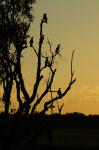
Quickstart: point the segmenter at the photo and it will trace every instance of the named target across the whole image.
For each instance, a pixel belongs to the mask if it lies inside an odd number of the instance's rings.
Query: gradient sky
[[[70,60],[73,49],[75,49],[74,63],[73,67],[75,71],[75,76],[77,79],[76,83],[73,86],[70,92],[63,99],[64,104],[63,113],[72,112],[76,111],[77,112],[81,112],[87,114],[99,114],[99,0],[35,0],[38,2],[34,6],[33,13],[35,17],[34,22],[31,26],[30,34],[35,37],[35,46],[38,39],[39,31],[39,27],[40,19],[42,18],[42,14],[46,12],[48,16],[48,23],[44,29],[44,33],[50,40],[54,48],[59,43],[61,43],[62,52],[62,56],[63,60],[58,60],[57,66],[59,69],[56,80],[55,86],[57,89],[60,85],[63,90],[65,85],[64,82],[68,83],[70,75]],[[33,76],[32,74],[33,72],[32,68],[36,58],[32,58],[32,52],[30,48],[29,50],[24,52],[25,58],[23,62],[23,72],[25,73],[24,77],[28,87],[30,91],[30,84],[32,80]]]
[[[76,111],[77,112],[81,112],[87,114],[99,114],[99,0],[37,0],[37,3],[35,4],[33,12],[35,17],[34,22],[31,26],[31,28],[30,32],[35,38],[35,43],[38,38],[39,30],[39,23],[43,13],[46,12],[48,16],[48,23],[45,27],[44,31],[45,35],[49,38],[52,43],[54,48],[59,43],[61,43],[63,60],[59,61],[59,64],[56,66],[60,69],[59,70],[56,81],[55,87],[57,87],[61,85],[61,87],[63,90],[65,85],[64,83],[69,81],[70,73],[70,62],[71,54],[74,48],[76,50],[74,58],[74,65],[73,65],[75,72],[75,76],[77,79],[76,83],[73,86],[71,90],[68,94],[68,95],[63,98],[63,101],[65,105],[63,111],[63,113],[72,112]],[[24,66],[28,68],[27,63],[27,60],[29,65],[32,71],[32,66],[30,60],[32,60],[31,50],[30,50],[26,53],[25,57],[26,55],[24,62],[26,62]],[[31,74],[28,70],[28,75],[26,73],[29,86],[32,78],[32,75],[30,78],[30,83],[27,77]],[[24,73],[25,71],[27,72],[24,68]]]
[[[63,100],[65,104],[63,112],[71,112],[76,111],[86,113],[88,114],[93,113],[93,114],[98,113],[99,115],[99,0],[45,0],[37,0],[37,3],[34,8],[34,12],[35,18],[33,26],[35,26],[32,28],[36,31],[39,24],[39,21],[43,13],[46,12],[48,15],[48,25],[44,28],[46,28],[46,33],[54,45],[58,43],[58,42],[61,43],[62,51],[63,56],[66,61],[61,61],[61,65],[58,66],[61,67],[59,76],[59,81],[56,81],[64,84],[65,78],[62,77],[63,76],[65,75],[64,69],[65,71],[66,69],[66,76],[69,76],[70,58],[73,49],[75,49],[76,50],[74,60],[74,65],[75,75],[77,79],[77,81],[68,94]],[[60,78],[61,76],[62,78],[61,80]],[[62,87],[64,87],[63,84]]]

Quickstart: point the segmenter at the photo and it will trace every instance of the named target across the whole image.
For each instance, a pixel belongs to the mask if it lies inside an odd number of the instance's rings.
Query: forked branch
[[[64,91],[63,93],[61,90],[61,88],[59,88],[59,90],[57,92],[57,96],[56,96],[52,99],[51,99],[46,102],[45,101],[44,108],[41,112],[41,113],[45,113],[47,110],[48,112],[48,110],[53,102],[57,101],[58,100],[63,98],[70,90],[73,84],[75,83],[76,79],[75,77],[74,79],[74,75],[73,64],[73,59],[75,50],[73,50],[71,60],[71,76],[70,81],[68,85]]]

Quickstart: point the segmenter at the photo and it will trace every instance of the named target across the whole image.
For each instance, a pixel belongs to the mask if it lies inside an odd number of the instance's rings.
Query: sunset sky
[[[73,112],[79,112],[87,114],[99,114],[99,0],[36,0],[36,4],[34,4],[33,15],[34,13],[34,21],[31,25],[31,27],[29,32],[31,36],[34,36],[34,44],[36,48],[38,43],[39,37],[39,24],[42,17],[43,13],[47,13],[48,19],[48,24],[44,26],[44,31],[45,39],[49,38],[49,39],[52,44],[54,50],[58,43],[61,43],[61,48],[62,60],[59,58],[57,59],[56,66],[58,68],[55,85],[53,90],[57,89],[60,87],[63,91],[70,78],[70,62],[72,51],[75,49],[73,68],[75,72],[74,76],[75,76],[77,80],[75,84],[74,84],[69,92],[61,101],[65,103],[62,113]],[[36,59],[31,48],[24,51],[24,58],[22,61],[23,70],[24,74],[24,78],[28,89],[31,94],[32,88],[32,79],[34,78],[33,74],[36,67],[34,64]],[[48,50],[46,43],[44,48]]]
[[[31,26],[31,36],[32,34],[32,30],[36,41],[36,38],[38,38],[39,30],[39,23],[43,13],[46,12],[48,16],[48,23],[45,27],[45,34],[48,36],[54,47],[59,43],[61,43],[61,48],[63,59],[64,60],[59,61],[58,68],[59,66],[59,73],[57,77],[57,87],[61,85],[61,86],[64,90],[64,84],[67,78],[67,82],[69,81],[70,69],[70,60],[73,49],[75,49],[74,64],[75,76],[77,79],[76,83],[73,86],[71,90],[66,97],[64,97],[63,101],[65,104],[63,111],[63,113],[72,112],[76,111],[88,114],[99,114],[99,0],[37,0],[37,2],[34,7],[34,12],[33,12],[35,17],[34,22]],[[30,59],[29,55],[27,59]]]

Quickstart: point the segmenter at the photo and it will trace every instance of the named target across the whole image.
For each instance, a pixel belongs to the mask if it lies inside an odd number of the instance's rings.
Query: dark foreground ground
[[[36,115],[31,117],[11,115],[6,116],[3,114],[0,115],[0,150],[42,150],[40,149],[49,150],[54,150],[58,149],[63,150],[76,149],[91,149],[96,150],[94,149],[99,149],[99,117],[98,115],[90,116],[86,116],[82,114],[78,113],[71,113],[73,114],[59,115],[50,115],[52,116],[44,115]]]
[[[99,149],[99,130],[93,129],[54,129],[52,133],[52,140],[51,147],[49,146],[50,148],[48,149],[55,149],[55,150],[59,148],[62,150],[67,149],[88,149],[88,150],[92,148],[93,149],[97,149],[95,148]],[[47,145],[45,144],[48,142],[43,142],[37,147],[40,149],[42,144],[42,149],[47,149]]]

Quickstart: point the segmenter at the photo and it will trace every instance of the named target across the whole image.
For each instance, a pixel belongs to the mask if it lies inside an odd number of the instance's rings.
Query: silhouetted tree
[[[33,90],[30,97],[30,95],[26,88],[23,77],[21,66],[22,53],[24,48],[27,48],[27,39],[28,37],[27,32],[30,26],[30,22],[33,21],[33,16],[31,13],[32,4],[36,1],[32,0],[1,0],[0,7],[0,32],[1,36],[0,37],[0,60],[1,58],[0,65],[0,79],[3,85],[4,92],[3,95],[2,100],[4,101],[5,105],[5,112],[8,113],[11,100],[11,98],[10,100],[12,88],[14,82],[16,85],[17,100],[19,104],[19,107],[17,113],[22,114],[29,115],[29,111],[31,115],[35,113],[37,107],[45,98],[46,102],[45,100],[44,106],[40,112],[40,113],[44,113],[49,110],[48,109],[52,107],[54,102],[60,99],[66,95],[71,88],[73,84],[76,80],[74,77],[73,62],[74,51],[73,51],[71,59],[71,75],[70,80],[68,86],[67,84],[64,90],[62,90],[60,86],[59,88],[55,90],[53,95],[53,90],[51,90],[54,82],[55,75],[57,71],[57,69],[54,64],[57,57],[58,56],[61,58],[60,44],[57,45],[55,50],[52,50],[52,46],[50,41],[48,39],[49,52],[44,55],[42,51],[42,47],[44,43],[45,37],[43,31],[44,24],[48,23],[47,13],[44,13],[40,23],[40,33],[39,38],[38,49],[37,50],[34,46],[34,40],[32,37],[30,40],[30,47],[32,47],[34,51],[37,58],[36,79],[36,80],[33,86]],[[49,71],[49,75],[47,79],[46,86],[41,95],[38,93],[40,85],[42,85],[42,82],[44,78],[43,71],[45,71],[48,69]],[[50,93],[48,92],[51,92],[51,97],[49,97],[46,101],[46,96]],[[24,100],[23,102],[23,98],[24,96]]]
[[[20,73],[19,76],[20,86],[16,81],[17,85],[17,92],[19,89],[20,93],[22,90],[22,92],[24,96],[25,100],[22,104],[21,96],[19,95],[19,100],[20,106],[18,112],[24,112],[28,115],[30,110],[30,114],[33,114],[35,111],[37,107],[42,101],[45,97],[46,100],[46,96],[50,91],[52,94],[52,95],[51,99],[47,100],[44,104],[44,109],[43,107],[40,113],[44,113],[49,110],[48,109],[52,107],[52,103],[65,96],[70,89],[72,85],[76,80],[77,79],[73,78],[74,76],[74,72],[72,67],[73,63],[73,58],[74,52],[73,50],[71,61],[71,76],[70,81],[68,85],[64,90],[63,92],[60,87],[56,90],[54,92],[56,92],[56,97],[55,94],[53,95],[53,91],[50,90],[54,82],[54,79],[57,69],[55,69],[54,63],[57,55],[61,56],[60,51],[60,44],[58,44],[58,45],[54,51],[52,51],[52,46],[49,40],[48,41],[50,55],[46,54],[46,56],[43,55],[42,48],[44,41],[45,37],[43,31],[43,25],[47,23],[48,21],[47,14],[44,14],[42,20],[41,18],[40,27],[40,35],[39,39],[38,50],[34,48],[33,42],[32,40],[32,44],[29,46],[32,46],[37,58],[37,66],[36,79],[35,83],[33,87],[33,91],[30,97],[25,87],[24,83],[23,78],[20,77]],[[42,93],[42,94],[38,96],[38,91],[39,87],[42,83],[40,82],[42,81],[44,77],[42,72],[46,70],[47,69],[49,69],[50,73],[49,72],[49,77],[48,77],[45,89]],[[34,103],[32,107],[30,109],[30,107],[32,103]],[[45,62],[44,64],[42,63]],[[21,90],[20,89],[21,86]],[[17,93],[19,94],[19,92]]]
[[[18,80],[18,75],[21,74],[20,71],[20,59],[22,50],[27,46],[27,32],[30,26],[30,23],[33,19],[33,15],[31,14],[32,4],[36,1],[34,0],[0,0],[0,80],[3,86],[3,90],[4,90],[2,99],[5,104],[5,113],[8,113],[9,109],[11,94],[13,83],[14,80]]]

